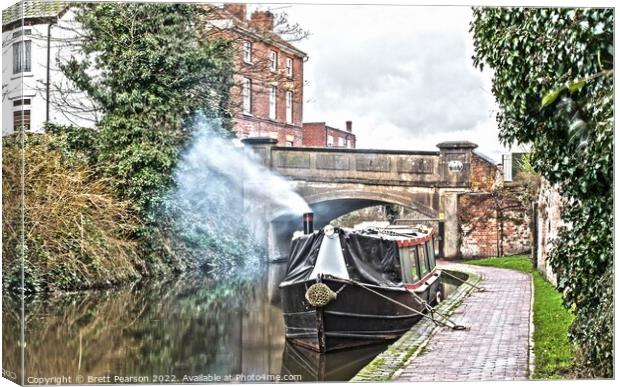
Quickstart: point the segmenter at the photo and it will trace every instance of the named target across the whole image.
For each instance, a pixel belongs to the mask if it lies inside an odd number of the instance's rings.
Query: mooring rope
[[[455,279],[476,289],[481,292],[485,292],[486,290],[485,288],[477,286],[469,282],[451,274],[445,270],[442,270],[442,274],[445,274],[449,276],[454,279]]]
[[[431,308],[433,312],[437,314],[442,317],[446,321],[453,325],[450,325],[442,321],[436,319],[432,316],[429,316],[409,306],[391,298],[380,293],[368,287],[363,284],[353,280],[342,280],[358,286],[389,301],[402,307],[432,321],[437,325],[441,325],[448,328],[455,330],[463,330],[467,329],[466,327],[458,324],[451,320],[446,316],[438,312],[427,303],[414,293],[411,293],[427,308]]]

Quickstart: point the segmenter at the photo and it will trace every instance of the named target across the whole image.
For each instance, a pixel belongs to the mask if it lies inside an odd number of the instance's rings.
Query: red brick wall
[[[302,146],[303,96],[303,55],[289,48],[288,43],[284,42],[272,32],[255,29],[248,20],[239,20],[232,17],[234,22],[257,33],[262,38],[257,38],[234,28],[219,30],[210,35],[232,40],[234,49],[234,63],[235,69],[234,84],[231,89],[231,104],[230,109],[234,119],[234,130],[240,138],[251,136],[265,136],[278,138],[278,145],[286,145],[288,141],[292,141],[294,146]],[[244,114],[242,110],[243,104],[242,87],[244,78],[248,78],[252,81],[251,96],[251,114]],[[276,119],[269,118],[269,99],[270,89],[272,85],[277,87],[276,102]],[[293,91],[292,116],[292,123],[286,123],[286,91]],[[244,44],[247,40],[252,43],[251,63],[244,61]],[[272,71],[270,67],[270,51],[275,51],[277,55],[277,71]],[[292,59],[293,65],[293,74],[290,78],[286,73],[286,58]],[[211,18],[218,19],[232,18],[225,12],[220,12]]]
[[[248,116],[244,116],[236,120],[235,126],[235,130],[240,138],[251,137],[272,137],[278,139],[278,145],[283,145],[302,146],[302,128],[284,123],[261,119]],[[294,144],[288,144],[291,140]]]
[[[498,167],[494,164],[478,155],[474,152],[472,152],[471,171],[471,180],[472,190],[477,191],[479,190],[484,191],[490,191],[493,187],[494,183],[497,178],[502,178],[498,174]]]
[[[303,123],[303,146],[313,146],[322,147],[326,146],[326,142],[325,123]]]
[[[355,148],[355,135],[349,132],[332,128],[327,126],[327,135],[333,136],[333,147],[347,147],[347,140],[351,140],[351,148]],[[344,145],[340,145],[339,139],[342,139]]]
[[[253,64],[248,64],[242,60],[242,48],[238,48],[239,56],[238,65],[240,69],[236,84],[241,85],[244,78],[252,79],[251,115],[247,115],[242,112],[242,97],[241,88],[237,86],[233,96],[234,103],[237,107],[235,117],[235,125],[234,129],[240,137],[257,136],[268,136],[277,137],[279,145],[285,145],[293,135],[293,146],[302,146],[302,132],[303,70],[302,59],[287,54],[275,47],[261,42],[253,41],[252,49]],[[269,94],[271,85],[275,85],[277,89],[276,100],[276,119],[269,118]],[[286,123],[286,91],[293,91],[292,123]],[[278,70],[273,74],[269,68],[267,57],[272,50],[278,53]],[[293,58],[293,77],[289,79],[286,75],[286,58]]]
[[[306,146],[327,147],[327,136],[333,136],[333,147],[339,147],[339,138],[344,139],[344,147],[347,147],[347,140],[351,140],[351,148],[356,148],[356,136],[352,133],[327,126],[324,122],[320,122],[316,123],[303,123],[303,145]]]
[[[460,253],[463,258],[484,257],[520,254],[531,251],[530,204],[522,202],[508,187],[499,193],[467,193],[459,195],[458,204],[459,209]]]

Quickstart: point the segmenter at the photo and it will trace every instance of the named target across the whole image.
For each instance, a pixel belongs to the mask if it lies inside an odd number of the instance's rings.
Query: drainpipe
[[[47,75],[46,88],[46,124],[49,123],[50,103],[50,72],[51,50],[51,30],[53,25],[57,23],[56,21],[52,21],[48,26],[47,45],[47,66],[46,71]]]
[[[327,147],[328,146],[327,141],[328,137],[326,136],[328,136],[328,132],[327,125],[324,125],[325,135],[325,147]]]

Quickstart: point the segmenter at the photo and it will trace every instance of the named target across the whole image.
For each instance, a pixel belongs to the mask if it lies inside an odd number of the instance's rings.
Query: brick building
[[[329,147],[352,148],[356,148],[356,137],[352,132],[352,121],[346,121],[346,130],[336,128],[329,126],[324,122],[303,123],[303,146],[318,147]]]
[[[306,54],[287,42],[274,31],[274,15],[268,11],[255,11],[247,19],[247,8],[245,4],[224,4],[223,7],[208,6],[213,11],[210,17],[210,32],[232,40],[235,48],[235,68],[234,85],[231,91],[232,99],[232,111],[235,123],[233,129],[239,138],[254,137],[271,137],[277,139],[279,145],[302,146],[303,86],[303,65]]]

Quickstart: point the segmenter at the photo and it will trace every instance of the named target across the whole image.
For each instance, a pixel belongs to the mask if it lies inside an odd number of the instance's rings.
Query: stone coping
[[[424,318],[419,321],[408,331],[356,374],[350,381],[355,382],[373,382],[390,380],[398,376],[406,364],[413,358],[422,353],[433,336],[440,329],[448,329],[437,325],[429,319]],[[461,284],[448,298],[435,307],[436,311],[449,318],[457,307],[472,293],[477,289],[466,284]],[[467,282],[477,286],[481,281],[481,276],[468,268],[459,267],[459,270],[451,269],[444,271],[460,272],[468,275]]]

